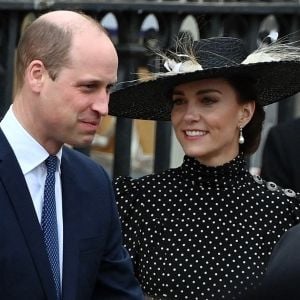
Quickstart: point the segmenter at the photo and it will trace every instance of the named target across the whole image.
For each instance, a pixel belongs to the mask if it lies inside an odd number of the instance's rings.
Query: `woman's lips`
[[[194,137],[203,136],[207,134],[208,132],[209,131],[197,130],[184,130],[185,135],[189,137]]]

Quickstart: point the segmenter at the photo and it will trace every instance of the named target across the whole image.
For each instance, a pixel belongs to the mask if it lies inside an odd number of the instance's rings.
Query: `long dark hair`
[[[253,154],[257,149],[260,143],[261,135],[263,124],[265,117],[265,112],[263,107],[256,102],[255,109],[254,113],[250,121],[243,129],[243,135],[245,139],[244,144],[240,144],[240,148],[239,151],[247,155]],[[252,78],[238,77],[230,77],[226,79],[233,88],[238,92],[239,96],[239,103],[246,103],[257,99],[255,88],[255,84],[256,80]]]

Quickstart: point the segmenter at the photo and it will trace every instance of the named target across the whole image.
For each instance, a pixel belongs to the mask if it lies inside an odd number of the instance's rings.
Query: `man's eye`
[[[84,84],[86,85],[82,85],[81,88],[83,92],[89,92],[94,90],[95,89],[95,85],[93,84]]]
[[[87,89],[91,89],[95,88],[95,85],[93,84],[89,84],[85,85],[86,90]]]
[[[112,85],[109,85],[106,87],[107,93],[111,93],[113,91],[114,87],[113,83]]]

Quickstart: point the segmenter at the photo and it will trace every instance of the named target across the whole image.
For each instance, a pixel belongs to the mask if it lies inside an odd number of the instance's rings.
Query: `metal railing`
[[[147,51],[147,43],[156,43],[162,48],[170,46],[175,36],[181,31],[190,29],[183,24],[189,19],[193,25],[192,33],[201,38],[224,35],[237,36],[243,39],[251,51],[258,46],[259,41],[268,30],[270,26],[277,26],[280,38],[294,32],[290,39],[297,39],[299,25],[300,5],[297,1],[277,2],[235,2],[179,1],[161,1],[157,0],[149,1],[80,1],[76,0],[71,2],[50,0],[22,1],[0,1],[0,98],[0,114],[2,117],[11,103],[13,91],[14,65],[14,52],[25,20],[28,15],[36,15],[51,10],[64,9],[81,10],[93,16],[101,22],[109,15],[114,21],[114,25],[108,29],[111,33],[118,50],[120,60],[119,77],[121,81],[135,79],[136,69],[141,66],[148,66],[154,60]],[[116,125],[116,142],[114,156],[113,176],[130,174],[130,153],[132,120],[119,118]],[[157,122],[154,167],[154,173],[169,167],[171,130],[169,122]],[[295,98],[280,103],[279,120],[283,120],[293,116],[297,106]],[[154,21],[146,28],[145,22],[150,16]]]

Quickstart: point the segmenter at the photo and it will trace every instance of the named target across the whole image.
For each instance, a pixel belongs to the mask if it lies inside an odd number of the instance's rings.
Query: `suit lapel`
[[[0,179],[5,187],[9,198],[11,202],[16,215],[16,218],[22,230],[34,264],[38,273],[43,287],[48,299],[55,299],[55,288],[45,247],[43,240],[40,224],[39,224],[27,185],[21,170],[15,156],[1,129],[0,131]]]
[[[64,240],[63,261],[63,300],[72,300],[76,299],[78,283],[79,248],[78,243],[79,245],[80,219],[80,212],[82,208],[80,206],[80,195],[78,195],[78,182],[74,181],[76,177],[76,173],[74,170],[74,162],[72,162],[65,156],[66,151],[63,152],[61,167],[61,179],[62,185],[63,207]]]

